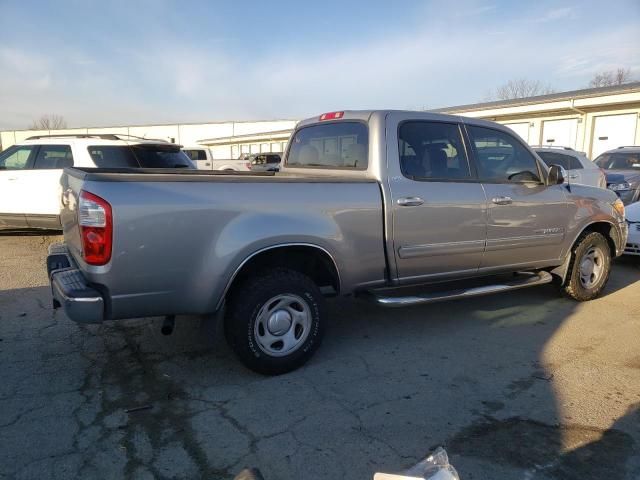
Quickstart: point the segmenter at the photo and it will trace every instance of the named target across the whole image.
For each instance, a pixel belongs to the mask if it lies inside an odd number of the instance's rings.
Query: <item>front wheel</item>
[[[602,291],[608,280],[611,267],[611,254],[608,242],[604,236],[597,232],[589,232],[582,235],[574,246],[567,279],[563,291],[570,297],[579,301],[587,301],[596,298]]]
[[[256,372],[268,375],[279,375],[296,369],[308,361],[320,344],[324,331],[324,298],[315,283],[307,276],[295,271],[286,269],[275,269],[251,277],[236,289],[230,297],[228,313],[225,323],[225,334],[230,345],[244,365]]]

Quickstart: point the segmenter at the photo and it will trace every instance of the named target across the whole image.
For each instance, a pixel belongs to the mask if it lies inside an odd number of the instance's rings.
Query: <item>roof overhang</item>
[[[288,140],[293,132],[293,129],[286,129],[288,130],[283,130],[234,136],[205,139],[199,140],[197,143],[210,146],[215,146],[228,145],[242,143],[253,143]]]

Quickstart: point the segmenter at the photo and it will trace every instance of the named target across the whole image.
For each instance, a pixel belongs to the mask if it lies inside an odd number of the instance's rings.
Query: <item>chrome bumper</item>
[[[62,307],[69,318],[79,323],[101,323],[104,319],[104,300],[100,292],[88,284],[81,272],[77,268],[64,244],[54,244],[49,247],[49,253],[47,259],[47,269],[52,290],[53,302],[54,309]]]

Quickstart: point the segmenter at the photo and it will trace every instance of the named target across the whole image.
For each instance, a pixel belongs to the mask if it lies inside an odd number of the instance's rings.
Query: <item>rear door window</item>
[[[101,146],[89,146],[88,149],[90,155],[97,168],[139,168],[139,164],[130,148],[127,146],[117,146],[111,145]]]
[[[194,168],[190,160],[178,147],[159,145],[135,145],[130,147],[142,168]]]
[[[28,145],[21,146],[13,146],[0,153],[0,170],[9,170],[24,169],[28,168],[30,164],[30,160],[34,153],[36,147]]]
[[[201,160],[205,160],[207,159],[205,150],[191,149],[187,150],[183,150],[183,151],[191,160],[196,161]]]
[[[356,122],[341,121],[335,123],[317,124],[299,129],[292,138],[286,165],[292,167],[324,168],[333,169],[350,169],[361,170],[367,168],[368,160],[368,129],[364,123]]]
[[[40,145],[34,164],[34,169],[60,169],[73,166],[73,158],[70,146],[66,145]]]
[[[583,167],[582,166],[579,161],[579,160],[574,157],[567,155],[555,152],[543,151],[539,151],[538,155],[544,162],[548,167],[555,164],[561,166],[567,170],[579,169]]]
[[[471,179],[471,173],[460,130],[457,124],[436,122],[418,121],[410,121],[400,124],[398,135],[401,171],[405,176],[417,180],[438,179],[442,180],[465,179]]]

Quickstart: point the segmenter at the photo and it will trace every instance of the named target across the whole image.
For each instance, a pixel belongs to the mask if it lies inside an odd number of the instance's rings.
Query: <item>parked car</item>
[[[179,146],[160,140],[151,140],[122,135],[102,134],[81,135],[35,136],[12,146],[0,153],[0,228],[21,229],[26,228],[61,229],[59,216],[61,191],[60,179],[63,169],[67,167],[128,168],[194,168],[190,160],[180,151]]]
[[[251,171],[251,164],[249,160],[242,158],[236,160],[232,159],[214,159],[210,148],[203,146],[191,146],[187,147],[183,147],[183,150],[188,157],[194,162],[198,169],[205,170],[243,171]]]
[[[607,179],[607,188],[616,192],[625,205],[640,201],[640,146],[625,146],[602,153],[595,161],[596,165],[605,170]]]
[[[628,224],[628,238],[624,252],[627,255],[631,255],[640,256],[640,202],[636,202],[626,207],[626,216]]]
[[[270,153],[266,153],[254,154],[248,157],[251,167],[251,171],[272,171],[276,172],[279,171],[281,162],[282,154],[275,152]]]
[[[555,146],[534,146],[533,149],[544,162],[549,167],[554,164],[562,166],[567,171],[569,182],[602,188],[606,188],[606,177],[604,171],[598,167],[595,163],[588,159],[584,152],[577,151],[569,147]]]
[[[563,167],[548,167],[508,128],[488,121],[423,112],[381,111],[346,111],[326,114],[298,123],[279,174],[218,175],[214,172],[180,171],[175,175],[149,171],[126,175],[85,168],[67,168],[63,177],[65,192],[62,215],[65,243],[51,247],[47,262],[55,305],[64,307],[68,317],[79,322],[166,315],[166,331],[171,331],[174,315],[225,312],[225,336],[242,362],[257,372],[280,375],[307,362],[322,340],[326,321],[325,295],[361,295],[389,308],[414,305],[556,282],[567,295],[581,302],[598,296],[608,280],[612,258],[621,255],[628,235],[622,202],[609,190],[566,183]]]

